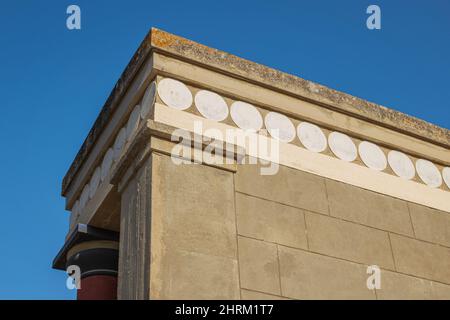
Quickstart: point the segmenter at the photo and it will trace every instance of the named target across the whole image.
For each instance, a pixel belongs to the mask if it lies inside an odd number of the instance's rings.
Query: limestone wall
[[[283,299],[446,299],[450,298],[450,218],[447,213],[435,210],[282,166],[276,176],[260,176],[257,165],[239,165],[236,173],[204,165],[175,165],[169,156],[155,153],[152,156],[152,229],[150,298],[165,299]],[[366,285],[368,265],[378,265],[381,269],[381,290],[369,290]]]
[[[289,168],[281,167],[279,176],[260,176],[254,167],[246,166],[238,169],[235,178],[236,211],[241,289],[295,299],[400,299],[450,299],[450,218],[448,213],[428,208]],[[366,289],[367,265],[378,265],[381,269],[381,289],[373,291]],[[245,297],[248,291],[242,291]]]

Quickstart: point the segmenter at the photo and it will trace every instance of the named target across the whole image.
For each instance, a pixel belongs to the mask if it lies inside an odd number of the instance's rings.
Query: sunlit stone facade
[[[117,83],[63,181],[62,193],[66,200],[66,209],[71,211],[68,238],[53,264],[60,270],[79,260],[86,290],[79,298],[169,299],[449,299],[450,292],[450,131],[395,111],[196,43],[154,28],[142,43]],[[96,297],[87,293],[97,286],[115,292]],[[373,284],[368,286],[368,277],[380,275]]]

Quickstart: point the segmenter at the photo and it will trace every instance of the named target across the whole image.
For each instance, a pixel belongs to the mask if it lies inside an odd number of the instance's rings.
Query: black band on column
[[[81,278],[94,275],[110,275],[117,276],[118,266],[118,250],[109,248],[94,248],[90,249],[83,250],[73,255],[67,259],[66,267],[72,265],[76,265],[80,268],[81,274]]]
[[[67,255],[71,248],[81,243],[100,240],[114,241],[119,242],[119,233],[114,231],[99,228],[83,224],[77,224],[65,243],[58,253],[53,262],[53,268],[61,270],[66,270],[66,266],[71,265],[67,263]]]

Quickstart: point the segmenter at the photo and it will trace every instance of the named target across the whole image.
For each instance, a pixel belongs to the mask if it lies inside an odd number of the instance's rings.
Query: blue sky
[[[154,26],[199,42],[407,113],[450,129],[450,0],[331,1],[262,1],[134,1],[80,1],[18,1],[0,3],[0,82],[0,136],[2,145],[0,153],[0,210],[2,227],[0,234],[0,299],[73,299],[76,293],[65,288],[65,273],[51,269],[51,261],[63,243],[68,225],[68,213],[64,211],[64,201],[60,194],[61,180],[119,76],[150,27]],[[371,31],[366,28],[366,7],[371,4],[380,5],[382,13],[382,30]],[[69,31],[66,27],[66,7],[74,3],[81,7],[81,30]]]

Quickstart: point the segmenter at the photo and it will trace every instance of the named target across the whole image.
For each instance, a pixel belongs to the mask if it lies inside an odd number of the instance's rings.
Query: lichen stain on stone
[[[166,32],[160,30],[155,28],[153,28],[151,32],[151,41],[152,45],[156,47],[165,48],[173,46],[174,43],[180,40],[180,38],[176,36]]]

